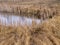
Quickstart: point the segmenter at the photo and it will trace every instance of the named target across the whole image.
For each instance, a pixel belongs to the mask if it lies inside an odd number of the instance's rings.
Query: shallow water
[[[24,17],[20,16],[18,16],[11,14],[13,15],[9,14],[1,14],[0,12],[0,24],[9,26],[10,25],[15,26],[22,25],[26,25],[24,24],[29,25],[31,25],[33,21],[37,22],[35,23],[38,24],[42,21],[38,19],[37,19]]]

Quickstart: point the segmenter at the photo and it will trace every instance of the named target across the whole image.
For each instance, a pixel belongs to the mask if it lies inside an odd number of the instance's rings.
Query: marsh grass
[[[34,5],[35,4],[29,5],[28,4],[24,5],[14,4],[15,3],[11,4],[7,3],[9,4],[5,3],[1,3],[0,6],[0,12],[7,13],[11,13],[22,16],[31,17],[37,18],[41,19],[42,16],[42,19],[50,18],[55,15],[58,14],[56,15],[60,14],[57,12],[60,12],[59,4],[58,3],[56,4],[40,4],[36,5],[38,4]],[[3,5],[3,6],[2,7],[2,5]],[[8,8],[7,9],[7,7],[8,7]]]
[[[50,6],[46,5],[42,5],[40,6],[39,4],[38,8],[36,5],[20,5],[16,6],[18,5],[15,5],[11,4],[13,5],[9,4],[8,5],[6,4],[2,4],[4,5],[2,6],[3,5],[0,5],[0,9],[1,7],[0,11],[5,12],[5,13],[8,12],[18,14],[21,16],[21,15],[26,16],[27,16],[31,17],[29,16],[41,19],[42,17],[43,20],[47,18],[50,18],[48,20],[38,24],[38,26],[33,20],[32,25],[28,26],[27,24],[23,25],[24,26],[18,25],[17,27],[15,26],[11,26],[13,25],[8,26],[2,25],[0,23],[0,45],[60,45],[60,17],[58,13],[60,12],[59,8],[60,10],[58,3],[56,7],[56,5],[48,5]],[[8,8],[6,8],[7,5]],[[3,6],[5,6],[4,8]]]
[[[56,16],[54,17],[53,18],[48,20],[49,21],[44,22],[41,24],[37,25],[33,22],[31,26],[26,26],[28,25],[13,27],[15,26],[4,26],[0,25],[0,45],[60,45],[59,41],[60,43],[60,23],[59,19],[60,21],[60,16]]]

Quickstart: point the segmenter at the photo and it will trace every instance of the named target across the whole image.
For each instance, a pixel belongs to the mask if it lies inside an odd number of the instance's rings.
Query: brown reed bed
[[[24,5],[20,4],[16,4],[12,3],[14,4],[11,4],[7,3],[9,4],[5,3],[0,3],[0,12],[7,13],[11,13],[22,16],[31,17],[42,19],[41,18],[43,19],[50,18],[55,15],[59,15],[60,10],[59,6],[60,8],[60,4],[56,3],[58,4],[37,4],[33,5],[35,4],[31,4],[27,5],[29,4]]]
[[[14,27],[10,26],[4,26],[0,25],[0,45],[60,45],[60,23],[59,19],[60,21],[60,16],[56,16],[51,19],[47,20],[48,21],[41,23],[43,24],[35,25],[35,23],[34,23],[30,26],[25,25],[23,26]]]

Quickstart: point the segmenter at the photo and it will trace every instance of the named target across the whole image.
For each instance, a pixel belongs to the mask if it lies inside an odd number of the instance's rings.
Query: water
[[[38,19],[37,19],[24,17],[11,14],[1,14],[0,12],[0,24],[9,26],[10,25],[14,26],[23,25],[28,24],[26,25],[31,25],[33,20],[34,22],[35,20],[36,24],[38,24],[42,21]]]

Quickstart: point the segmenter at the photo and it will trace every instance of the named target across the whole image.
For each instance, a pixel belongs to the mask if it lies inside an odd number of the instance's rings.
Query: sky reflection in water
[[[0,14],[0,23],[4,25],[14,25],[14,23],[17,27],[20,23],[20,25],[28,24],[26,25],[31,25],[33,20],[37,23],[37,24],[41,22],[39,19],[34,19],[25,17],[13,15],[7,14],[8,15],[4,14]]]

